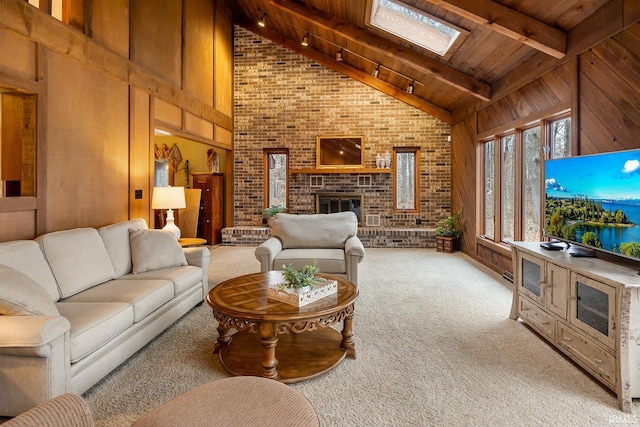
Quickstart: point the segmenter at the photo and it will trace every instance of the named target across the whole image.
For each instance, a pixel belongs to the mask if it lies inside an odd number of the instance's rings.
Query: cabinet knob
[[[563,341],[566,342],[570,342],[572,341],[570,337],[563,337]]]
[[[596,358],[594,360],[596,364],[600,365],[602,363],[602,359]]]

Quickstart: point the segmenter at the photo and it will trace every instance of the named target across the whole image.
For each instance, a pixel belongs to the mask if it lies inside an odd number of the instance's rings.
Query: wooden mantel
[[[291,169],[290,172],[292,174],[367,174],[376,173],[387,174],[392,172],[392,168],[357,168],[311,168]]]

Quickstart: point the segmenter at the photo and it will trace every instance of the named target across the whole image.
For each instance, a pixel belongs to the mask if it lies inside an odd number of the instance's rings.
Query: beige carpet
[[[429,249],[368,249],[361,265],[360,296],[356,305],[355,332],[358,359],[345,361],[328,375],[292,385],[312,401],[324,426],[592,426],[628,425],[638,418],[618,411],[615,397],[522,324],[508,319],[511,300],[511,284],[461,253],[445,254]],[[99,426],[126,426],[147,411],[177,395],[206,382],[228,376],[212,353],[217,326],[206,303],[191,312],[136,355],[85,394]],[[251,248],[217,247],[212,250],[210,280],[212,285],[241,274],[260,270]],[[268,410],[269,402],[256,402]]]

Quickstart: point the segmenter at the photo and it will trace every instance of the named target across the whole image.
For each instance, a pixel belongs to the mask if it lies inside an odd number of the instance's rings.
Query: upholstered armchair
[[[358,221],[356,215],[352,212],[341,212],[330,214],[322,214],[300,215],[281,213],[275,215],[272,222],[272,237],[255,249],[255,255],[261,264],[261,272],[281,270],[283,265],[293,264],[295,268],[311,263],[315,260],[322,273],[341,275],[358,286],[358,265],[364,257],[365,253],[363,244],[357,236]]]

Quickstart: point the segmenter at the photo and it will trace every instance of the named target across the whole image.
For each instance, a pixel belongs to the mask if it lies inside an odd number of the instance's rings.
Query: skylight
[[[461,33],[461,32],[425,14],[410,8],[398,1],[388,0],[372,0],[370,24],[376,27],[440,55],[445,55]]]

